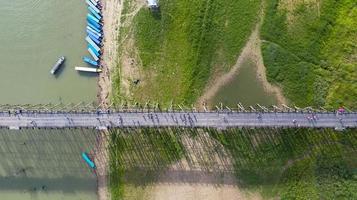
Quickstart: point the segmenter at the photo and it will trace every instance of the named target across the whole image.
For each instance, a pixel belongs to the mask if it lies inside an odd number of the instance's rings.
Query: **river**
[[[96,78],[88,74],[79,74],[74,70],[74,66],[86,66],[82,61],[82,56],[86,55],[85,28],[87,10],[84,0],[1,0],[0,5],[0,11],[1,15],[0,22],[1,29],[0,34],[0,104],[32,104],[92,102],[96,100]],[[0,200],[22,200],[33,199],[60,200],[96,199],[96,177],[81,158],[81,151],[92,152],[95,146],[96,137],[96,131],[82,130],[34,130],[12,131],[1,129],[0,134]],[[50,75],[50,69],[61,55],[66,56],[66,62],[56,76]]]
[[[1,71],[0,76],[0,103],[3,104],[9,103],[13,104],[64,103],[91,102],[95,100],[96,90],[96,79],[89,75],[85,74],[80,74],[73,70],[75,65],[85,66],[81,59],[86,53],[85,31],[86,15],[86,5],[84,0],[72,0],[68,1],[58,0],[2,0],[0,3],[0,11],[1,15],[0,22],[1,29],[0,34],[0,67]],[[66,61],[56,77],[50,74],[50,70],[54,64],[58,59],[62,55],[66,57]]]

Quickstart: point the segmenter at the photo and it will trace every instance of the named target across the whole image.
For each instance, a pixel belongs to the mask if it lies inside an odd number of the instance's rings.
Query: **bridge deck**
[[[341,129],[346,128],[357,127],[357,113],[347,113],[343,114],[329,113],[291,113],[269,112],[265,113],[243,112],[153,112],[149,113],[135,112],[94,113],[31,113],[13,114],[4,112],[0,114],[0,127],[13,129],[26,128],[95,128],[100,129],[124,127],[214,127],[218,128],[239,127],[305,127],[326,128],[328,127]]]

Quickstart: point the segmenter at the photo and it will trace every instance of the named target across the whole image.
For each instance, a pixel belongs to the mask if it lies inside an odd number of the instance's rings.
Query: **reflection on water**
[[[236,107],[237,103],[241,103],[245,106],[249,106],[258,104],[266,106],[271,106],[277,102],[273,94],[270,94],[265,91],[261,81],[258,79],[256,71],[257,66],[250,60],[246,60],[243,64],[239,70],[239,72],[234,79],[229,82],[229,83],[222,87],[214,98],[212,102],[213,105],[218,105],[220,102],[227,106]]]
[[[81,151],[91,152],[95,146],[96,138],[96,131],[92,130],[24,130],[18,131],[4,130],[0,130],[0,200],[47,199],[53,200],[58,199],[65,200],[96,199],[96,176],[83,161],[81,157]]]

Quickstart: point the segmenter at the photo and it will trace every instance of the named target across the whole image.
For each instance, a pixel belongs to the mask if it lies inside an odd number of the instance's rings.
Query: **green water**
[[[256,71],[256,66],[251,60],[246,60],[233,80],[232,80],[222,87],[216,95],[213,100],[213,105],[217,105],[221,103],[228,106],[236,107],[237,103],[241,103],[245,106],[249,106],[259,104],[265,106],[269,106],[273,105],[277,103],[276,99],[274,95],[266,92],[260,80],[258,79]]]
[[[1,28],[0,35],[0,103],[23,104],[32,103],[30,104],[47,103],[68,102],[75,103],[83,101],[87,102],[91,102],[95,100],[96,92],[96,78],[86,74],[79,74],[74,69],[75,65],[86,66],[82,61],[82,56],[87,55],[85,39],[86,5],[84,0],[0,0],[0,24]],[[50,75],[50,69],[62,54],[67,58],[65,64],[56,76]]]
[[[86,66],[81,59],[86,54],[85,32],[87,8],[84,0],[0,0],[0,71],[0,104],[24,104],[93,102],[96,98],[96,77],[89,74],[79,74],[74,69],[75,65]],[[0,200],[28,200],[32,199],[47,200],[74,200],[83,199],[87,200],[96,199],[96,178],[94,174],[83,161],[81,157],[81,151],[91,152],[95,146],[95,131],[68,130],[56,131],[43,130],[11,131],[1,129],[0,134]],[[66,56],[66,61],[57,76],[50,75],[50,70],[61,55]]]

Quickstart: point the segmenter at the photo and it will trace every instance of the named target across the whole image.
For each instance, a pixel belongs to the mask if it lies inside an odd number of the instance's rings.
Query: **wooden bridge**
[[[323,128],[335,128],[340,130],[357,127],[357,112],[297,112],[238,112],[226,110],[213,112],[209,112],[183,111],[179,112],[167,111],[145,111],[129,111],[109,111],[79,112],[40,112],[32,111],[0,112],[0,127],[11,129],[34,128],[51,128],[55,129],[72,128],[106,129],[113,128],[136,127],[190,127],[194,128],[205,127],[223,128],[238,127],[300,127]]]

